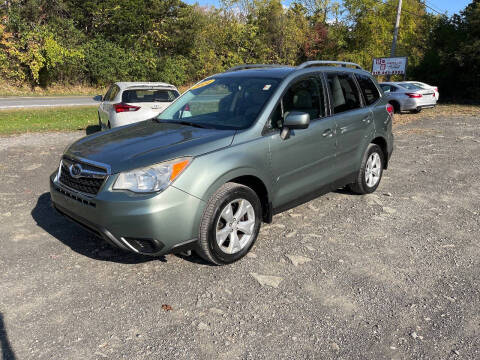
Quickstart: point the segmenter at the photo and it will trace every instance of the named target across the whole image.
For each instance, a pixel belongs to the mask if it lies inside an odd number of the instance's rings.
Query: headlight
[[[164,190],[167,187],[180,175],[191,162],[192,158],[188,157],[185,157],[157,164],[147,167],[127,172],[120,173],[113,187],[114,190],[129,190],[133,192],[139,193],[156,192]]]

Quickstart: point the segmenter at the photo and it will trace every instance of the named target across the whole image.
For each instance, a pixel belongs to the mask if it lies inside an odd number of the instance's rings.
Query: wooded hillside
[[[306,60],[317,59],[342,60],[357,62],[367,69],[371,68],[372,57],[389,56],[395,15],[398,0],[345,0],[341,3],[329,0],[297,0],[286,9],[279,0],[224,0],[221,8],[205,8],[175,0],[0,0],[0,78],[10,84],[48,87],[52,84],[76,84],[103,85],[113,81],[128,80],[166,81],[178,85],[190,83],[235,65],[246,63],[280,63],[294,65]],[[480,86],[480,0],[475,0],[461,13],[450,18],[427,13],[424,3],[418,0],[403,0],[403,9],[396,56],[409,57],[409,77],[440,86],[443,97],[478,101]]]

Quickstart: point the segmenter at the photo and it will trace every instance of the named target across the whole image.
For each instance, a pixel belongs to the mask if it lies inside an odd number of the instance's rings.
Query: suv
[[[70,145],[63,155],[58,170],[50,176],[52,205],[61,213],[91,230],[114,246],[135,253],[157,255],[194,249],[203,258],[215,264],[228,264],[242,258],[254,244],[262,222],[271,223],[273,215],[337,188],[347,186],[356,193],[365,194],[376,191],[393,149],[392,121],[393,109],[387,102],[374,78],[356,64],[340,63],[343,67],[328,66],[331,62],[306,62],[298,67],[263,65],[244,65],[210,77],[198,83],[177,99],[159,116],[143,122],[87,136]]]
[[[101,130],[108,129],[133,123],[149,119],[161,113],[174,100],[180,95],[177,89],[174,85],[158,82],[118,82],[111,85],[104,96],[98,95],[94,99],[101,102],[98,109],[98,115],[99,125]]]

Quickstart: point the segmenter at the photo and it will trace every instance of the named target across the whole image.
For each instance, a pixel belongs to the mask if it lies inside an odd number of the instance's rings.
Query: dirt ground
[[[49,204],[48,177],[58,164],[60,154],[68,143],[84,134],[80,133],[43,133],[0,138],[0,343],[3,359],[328,359],[471,359],[480,358],[480,108],[440,107],[415,115],[395,115],[396,146],[390,165],[376,194],[358,197],[340,189],[275,217],[272,225],[263,226],[258,240],[249,256],[231,266],[217,267],[208,265],[196,257],[169,255],[162,258],[149,258],[123,253],[110,247],[54,212]]]

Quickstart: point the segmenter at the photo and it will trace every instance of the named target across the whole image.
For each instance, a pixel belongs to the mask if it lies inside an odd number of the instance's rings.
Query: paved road
[[[422,112],[415,122],[396,128],[396,149],[390,165],[376,194],[356,196],[344,191],[333,192],[275,217],[273,224],[262,227],[258,240],[249,256],[230,266],[216,267],[206,264],[196,257],[167,256],[155,259],[122,253],[109,247],[51,210],[47,176],[57,167],[60,154],[67,143],[84,134],[80,133],[50,133],[0,137],[0,312],[0,346],[6,359],[229,359],[480,359],[480,246],[479,117],[455,114],[427,117],[436,110]]]
[[[71,106],[99,105],[99,103],[93,100],[93,97],[81,96],[63,96],[61,97],[0,97],[0,109],[30,108],[48,107]]]

